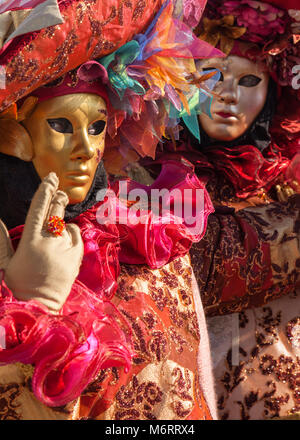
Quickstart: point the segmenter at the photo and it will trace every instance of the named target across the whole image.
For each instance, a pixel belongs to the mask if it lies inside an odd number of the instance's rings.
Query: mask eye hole
[[[91,135],[98,135],[102,133],[105,127],[106,123],[105,121],[101,120],[94,122],[88,129],[88,134]]]
[[[223,74],[220,69],[218,69],[214,67],[210,67],[208,68],[202,68],[202,71],[205,72],[215,70],[219,72],[220,74],[219,80],[217,81],[222,82],[224,79]]]
[[[258,85],[261,81],[261,80],[262,79],[255,75],[249,74],[250,75],[246,75],[241,78],[240,79],[238,84],[241,86],[248,87],[254,87]]]
[[[60,133],[73,133],[73,128],[71,123],[68,119],[64,118],[56,118],[54,119],[47,119],[47,121],[50,127],[54,130]]]

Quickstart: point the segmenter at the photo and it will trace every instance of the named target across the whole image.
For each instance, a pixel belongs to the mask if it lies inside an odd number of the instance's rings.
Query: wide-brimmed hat
[[[5,72],[5,86],[0,91],[0,119],[15,117],[18,121],[17,110],[11,111],[11,107],[16,106],[30,95],[44,99],[67,93],[74,93],[85,89],[98,91],[104,88],[109,104],[106,158],[111,171],[119,171],[130,161],[146,155],[154,157],[156,146],[168,129],[174,132],[181,117],[191,131],[197,131],[197,113],[208,110],[212,97],[210,90],[217,79],[216,72],[204,75],[198,82],[192,77],[196,70],[195,59],[223,56],[222,52],[205,42],[198,39],[180,17],[172,1],[152,0],[47,0],[43,3],[38,0],[22,0],[22,8],[19,0],[10,0],[0,16],[0,20],[8,14],[23,13],[15,31],[3,40],[3,46],[0,50],[0,64]],[[71,85],[70,75],[82,83],[80,87]],[[24,3],[26,8],[31,7],[29,14],[24,12]],[[40,15],[36,21],[38,11]]]

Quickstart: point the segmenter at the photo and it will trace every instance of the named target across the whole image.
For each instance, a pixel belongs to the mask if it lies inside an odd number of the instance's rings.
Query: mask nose
[[[74,160],[78,160],[85,161],[89,160],[93,158],[96,152],[96,149],[92,144],[88,135],[87,131],[85,129],[81,129],[83,130],[77,131],[74,135],[74,147],[71,154],[71,158]]]
[[[225,80],[221,83],[221,87],[218,92],[219,94],[219,101],[225,103],[225,104],[234,105],[238,103],[238,88],[234,81],[234,79],[223,79]]]

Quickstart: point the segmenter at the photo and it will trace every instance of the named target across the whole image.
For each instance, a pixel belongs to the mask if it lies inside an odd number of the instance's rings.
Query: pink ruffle
[[[129,326],[110,301],[117,288],[117,280],[120,270],[119,261],[134,264],[147,264],[153,268],[158,268],[178,257],[186,254],[193,243],[199,241],[204,234],[208,216],[213,210],[212,203],[204,187],[195,175],[192,166],[187,162],[181,163],[171,161],[163,164],[161,173],[157,181],[149,187],[127,181],[129,191],[135,189],[144,190],[148,195],[153,190],[167,189],[176,191],[167,198],[156,215],[146,205],[140,212],[143,222],[137,222],[134,212],[128,204],[121,201],[115,193],[105,201],[99,203],[72,221],[80,227],[84,245],[84,255],[79,275],[72,288],[69,296],[58,316],[49,313],[47,308],[36,301],[21,302],[16,300],[2,280],[0,296],[0,326],[4,326],[6,337],[6,349],[0,349],[0,364],[18,362],[33,364],[35,368],[32,380],[33,391],[39,400],[49,406],[61,406],[75,399],[103,368],[122,366],[129,370],[133,354],[131,347]],[[23,225],[9,232],[15,249],[22,235]],[[116,213],[115,218],[102,216],[101,210],[106,202],[110,212]],[[185,208],[180,216],[173,207]],[[200,196],[202,203],[195,203]],[[114,185],[117,192],[120,186]]]
[[[15,299],[3,281],[1,285],[0,324],[4,329],[6,347],[0,347],[0,365],[18,362],[35,365],[32,381],[33,392],[40,401],[49,406],[61,406],[77,398],[87,386],[96,376],[102,368],[124,366],[125,370],[129,370],[133,354],[130,347],[130,335],[126,322],[110,302],[100,300],[80,282],[76,281],[66,302],[59,315],[53,315],[48,312],[47,308],[36,301],[21,302]]]
[[[186,254],[193,243],[200,241],[205,232],[208,217],[214,210],[211,200],[204,186],[194,173],[194,168],[189,162],[165,161],[162,165],[161,173],[154,183],[149,186],[139,184],[133,181],[128,181],[128,191],[137,190],[144,190],[148,196],[152,210],[140,210],[140,217],[144,220],[135,224],[136,218],[134,210],[130,210],[122,203],[119,207],[119,217],[127,215],[129,222],[125,225],[119,225],[121,240],[121,246],[119,254],[120,261],[132,264],[146,264],[154,269],[159,268],[171,261]],[[169,190],[163,204],[159,203],[156,196],[160,190]],[[120,189],[115,188],[118,194]]]
[[[31,9],[37,6],[45,0],[27,0],[23,1],[19,0],[8,0],[5,4],[0,6],[0,14],[1,14],[8,11],[22,10],[27,9]]]
[[[119,274],[119,262],[134,264],[146,264],[153,268],[159,268],[171,261],[186,254],[194,242],[199,242],[205,233],[208,217],[214,210],[211,200],[204,186],[194,173],[194,167],[187,161],[182,162],[169,160],[163,163],[160,175],[151,186],[146,186],[130,180],[126,181],[128,192],[132,190],[144,190],[149,196],[152,190],[170,189],[171,197],[166,199],[157,216],[148,207],[138,210],[142,221],[138,221],[133,208],[128,206],[127,202],[119,199],[120,181],[113,184],[107,201],[101,202],[72,221],[80,227],[85,248],[84,256],[78,279],[99,295],[104,295],[108,300],[112,297],[117,287],[117,278]],[[111,213],[106,218],[102,217],[106,210]],[[174,212],[174,206],[181,208]],[[196,201],[201,196],[202,203]],[[179,212],[183,212],[181,216],[175,214]]]

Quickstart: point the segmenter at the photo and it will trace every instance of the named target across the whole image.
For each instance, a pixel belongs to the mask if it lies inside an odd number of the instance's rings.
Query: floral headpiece
[[[235,40],[239,38],[246,32],[246,28],[242,27],[234,26],[235,19],[233,15],[228,15],[218,19],[213,19],[211,20],[204,16],[203,23],[203,27],[202,32],[199,33],[199,38],[210,43],[211,44],[216,47],[219,43],[221,51],[228,55],[233,48]]]
[[[209,0],[202,22],[198,26],[195,32],[199,37],[215,45],[219,44],[227,55],[239,52],[239,44],[243,42],[252,46],[251,50],[245,55],[245,50],[240,49],[240,53],[244,55],[265,63],[274,79],[282,86],[292,86],[293,74],[292,70],[295,64],[300,64],[300,10],[287,9],[283,1],[274,3],[282,3],[279,7],[272,5],[273,1],[233,0],[222,1],[218,0]],[[218,34],[219,38],[215,39]]]

